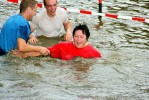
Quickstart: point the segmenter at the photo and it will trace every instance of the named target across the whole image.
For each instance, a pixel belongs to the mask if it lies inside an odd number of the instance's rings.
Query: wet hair
[[[22,0],[20,6],[20,13],[24,12],[29,6],[32,10],[34,8],[37,3],[37,1],[35,0]]]
[[[90,37],[90,32],[86,24],[81,24],[83,25],[80,24],[76,26],[73,31],[73,38],[75,34],[75,33],[77,30],[81,30],[83,34],[85,34],[88,41],[89,35]]]
[[[46,6],[46,0],[43,0],[44,6]],[[57,0],[56,1],[57,3]]]

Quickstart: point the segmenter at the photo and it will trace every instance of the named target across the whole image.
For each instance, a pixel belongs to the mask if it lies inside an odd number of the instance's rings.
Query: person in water
[[[28,21],[31,21],[33,16],[36,14],[37,6],[37,1],[33,0],[22,0],[22,1],[20,5],[20,13],[12,16],[5,22],[0,32],[0,56],[3,55],[7,54],[10,51],[14,50],[18,50],[18,51],[23,53],[36,52],[40,53],[42,55],[47,55],[49,51],[48,50],[47,48],[39,46],[34,46],[27,44],[27,43],[30,38],[31,29]]]
[[[51,38],[52,37],[59,37],[61,34],[61,30],[63,27],[66,33],[64,35],[64,40],[67,41],[72,41],[72,39],[71,24],[68,18],[68,16],[67,11],[63,8],[58,7],[58,1],[56,0],[43,0],[44,5],[45,9],[45,10],[42,11],[33,17],[32,22],[31,20],[32,25],[32,29],[35,30],[36,30],[33,34],[32,36],[37,36],[37,37],[42,36]],[[36,37],[33,37],[35,38],[30,39],[31,44],[32,43],[36,43],[38,41]]]
[[[48,47],[49,53],[48,55],[54,58],[58,58],[64,60],[68,60],[72,59],[76,57],[89,58],[99,58],[101,57],[101,53],[90,44],[87,43],[88,39],[90,35],[89,29],[88,29],[87,25],[83,24],[83,25],[80,24],[76,26],[73,31],[73,41],[65,42],[67,41],[60,42],[50,47]],[[42,54],[39,52],[31,52],[33,53],[29,52],[31,53],[26,53],[21,56],[25,58],[26,58],[30,56],[39,56]]]

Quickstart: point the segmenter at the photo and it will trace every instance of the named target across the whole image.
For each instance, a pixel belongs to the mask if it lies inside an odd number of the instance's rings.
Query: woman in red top
[[[73,33],[73,41],[71,42],[61,42],[52,46],[48,48],[49,52],[49,55],[54,58],[60,58],[58,59],[68,60],[72,59],[76,57],[91,58],[99,58],[101,57],[101,53],[96,50],[93,46],[87,43],[88,39],[90,35],[90,33],[88,27],[86,25],[82,25],[80,24],[74,28]],[[30,53],[22,54],[23,59],[24,58],[27,58],[29,56],[39,56],[41,55],[40,52],[34,52]]]

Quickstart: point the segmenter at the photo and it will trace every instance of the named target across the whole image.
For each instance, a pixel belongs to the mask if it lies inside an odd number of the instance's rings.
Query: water
[[[16,58],[9,54],[5,56],[0,57],[0,100],[148,100],[149,96],[149,68],[148,70],[149,62],[149,24],[130,20],[119,19],[115,19],[104,17],[102,17],[102,22],[99,21],[98,16],[85,15],[74,13],[69,13],[69,18],[71,22],[73,27],[79,23],[86,23],[89,27],[91,32],[91,36],[89,42],[99,50],[102,54],[102,59],[88,59],[76,58],[72,60],[68,61],[64,61],[59,59],[55,59],[48,57],[38,57],[26,59]],[[147,18],[149,19],[149,0],[124,0],[126,1],[116,0],[111,1],[107,0],[103,0],[103,13],[115,13],[119,15],[126,16],[133,16]],[[94,12],[98,12],[98,4],[97,0],[86,0],[82,1],[74,0],[59,0],[59,5],[63,7],[77,9],[82,9],[89,10]],[[1,28],[6,19],[10,16],[19,12],[18,9],[18,5],[10,4],[0,1],[0,28]],[[62,38],[54,39],[46,39],[41,37],[40,41],[37,45],[49,46],[54,44],[63,39]]]

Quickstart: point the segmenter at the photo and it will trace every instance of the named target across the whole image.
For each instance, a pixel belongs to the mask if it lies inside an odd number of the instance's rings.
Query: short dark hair
[[[76,26],[73,31],[73,38],[74,36],[74,35],[77,30],[81,30],[83,34],[85,34],[87,38],[87,41],[90,35],[90,32],[86,24],[80,24]]]
[[[37,3],[37,1],[35,0],[22,0],[20,6],[20,13],[23,12],[29,7],[32,9],[34,8]]]

